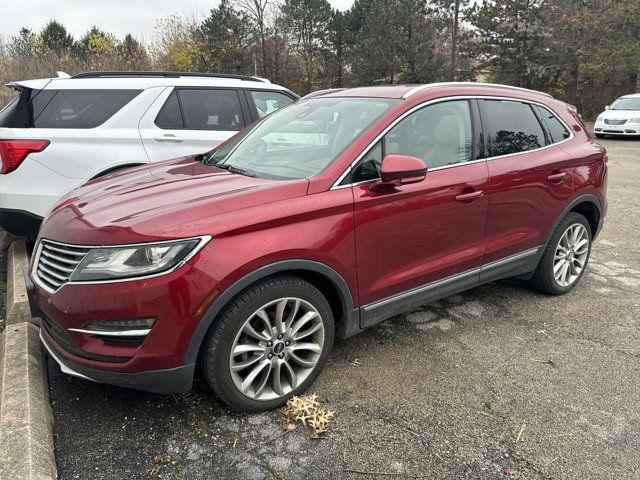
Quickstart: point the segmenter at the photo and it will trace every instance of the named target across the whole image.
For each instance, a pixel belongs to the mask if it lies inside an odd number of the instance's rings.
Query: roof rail
[[[473,87],[484,87],[501,88],[539,94],[553,99],[552,95],[547,93],[529,89],[507,85],[490,83],[470,82],[440,82],[438,83],[431,83],[417,86],[404,94],[403,98],[406,98],[414,94],[426,89],[440,87],[450,86]]]
[[[230,74],[206,73],[194,72],[153,71],[101,71],[97,72],[86,72],[75,75],[70,78],[106,78],[129,77],[136,77],[151,78],[156,77],[169,78],[192,77],[220,78],[241,80],[244,81],[253,81],[266,83],[270,83],[269,80],[260,77],[254,76]]]

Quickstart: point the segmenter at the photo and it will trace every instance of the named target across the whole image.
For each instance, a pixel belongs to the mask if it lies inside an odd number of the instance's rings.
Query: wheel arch
[[[549,232],[545,244],[545,248],[549,242],[557,227],[567,214],[574,212],[582,214],[587,220],[591,228],[592,239],[596,237],[600,230],[602,223],[602,205],[600,200],[597,196],[590,194],[585,194],[576,198],[569,204],[558,218]]]
[[[343,338],[357,333],[359,329],[358,310],[354,308],[353,296],[346,282],[341,275],[332,268],[320,262],[301,259],[276,262],[257,269],[241,278],[224,290],[220,296],[209,306],[197,325],[189,343],[185,357],[185,364],[191,364],[196,362],[205,337],[212,323],[228,303],[241,292],[254,283],[277,274],[284,273],[295,275],[315,286],[327,299],[332,310],[336,324],[336,336]]]

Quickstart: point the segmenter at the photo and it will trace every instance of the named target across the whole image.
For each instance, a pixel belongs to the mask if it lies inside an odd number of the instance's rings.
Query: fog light
[[[145,319],[119,320],[101,320],[93,321],[87,324],[86,328],[108,331],[130,330],[137,329],[145,329],[150,330],[156,320],[152,318],[147,318]]]
[[[147,318],[145,319],[115,320],[98,320],[89,322],[84,328],[69,328],[69,331],[87,334],[100,337],[143,337],[148,334],[155,322],[155,318]]]

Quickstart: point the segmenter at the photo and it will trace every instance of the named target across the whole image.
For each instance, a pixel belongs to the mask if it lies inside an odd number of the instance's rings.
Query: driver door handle
[[[156,142],[172,144],[175,143],[182,143],[183,139],[174,135],[170,134],[166,134],[160,137],[153,137]]]
[[[483,197],[484,194],[482,190],[478,191],[474,191],[469,193],[460,194],[455,197],[456,202],[471,202],[482,197]]]

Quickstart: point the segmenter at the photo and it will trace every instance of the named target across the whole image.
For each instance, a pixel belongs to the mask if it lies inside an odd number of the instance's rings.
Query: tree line
[[[448,81],[490,81],[546,91],[576,105],[588,119],[618,95],[640,90],[640,0],[387,0],[356,0],[348,11],[334,10],[327,0],[222,0],[204,18],[174,15],[158,20],[151,40],[146,46],[128,34],[122,39],[93,26],[80,38],[74,38],[60,22],[51,19],[38,33],[24,28],[16,35],[0,40],[0,81],[50,76],[58,69],[72,74],[90,70],[166,70],[235,73],[262,76],[302,94],[318,89],[367,85]]]

